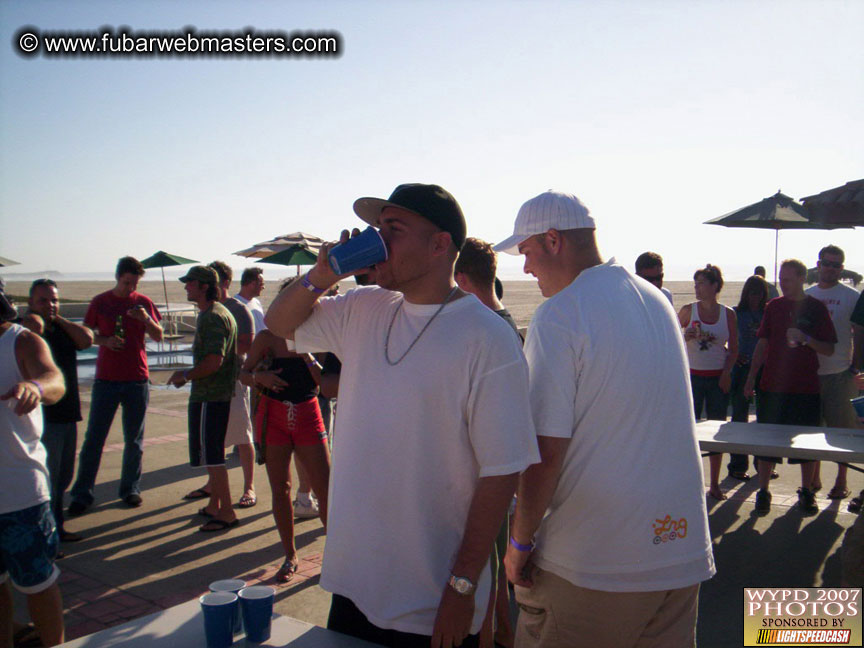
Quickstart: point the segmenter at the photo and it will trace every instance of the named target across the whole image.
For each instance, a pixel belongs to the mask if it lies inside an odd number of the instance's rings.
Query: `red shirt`
[[[122,322],[125,333],[125,344],[121,350],[114,351],[104,346],[99,346],[96,367],[96,380],[131,382],[148,380],[149,374],[145,342],[145,324],[126,315],[129,310],[136,306],[143,306],[147,313],[157,322],[162,318],[151,299],[135,291],[128,298],[119,298],[109,291],[93,297],[84,319],[84,324],[102,336],[110,336],[114,334],[118,316],[122,317]]]
[[[757,337],[767,339],[767,351],[760,386],[762,390],[777,393],[819,394],[820,390],[818,371],[819,363],[817,353],[809,346],[789,347],[786,336],[788,328],[798,328],[807,335],[819,341],[837,343],[836,333],[828,311],[822,302],[807,295],[802,301],[795,301],[786,297],[776,298],[767,304]]]

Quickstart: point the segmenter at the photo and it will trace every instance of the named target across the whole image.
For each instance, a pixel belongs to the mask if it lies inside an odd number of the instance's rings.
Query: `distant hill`
[[[0,270],[0,274],[6,281],[31,281],[40,278],[49,278],[58,281],[62,279],[68,280],[69,278],[61,272],[54,270],[48,270],[32,273],[20,273],[8,272],[4,270]]]

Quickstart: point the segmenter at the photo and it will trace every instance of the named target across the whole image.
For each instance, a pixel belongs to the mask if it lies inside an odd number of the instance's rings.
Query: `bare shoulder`
[[[48,349],[47,344],[39,335],[28,329],[26,329],[20,332],[15,342],[15,350],[18,357],[37,355],[44,353],[50,353]]]

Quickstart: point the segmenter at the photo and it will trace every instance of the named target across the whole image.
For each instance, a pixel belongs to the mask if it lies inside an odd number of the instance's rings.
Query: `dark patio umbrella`
[[[160,268],[162,273],[163,287],[165,298],[166,315],[170,314],[170,310],[167,293],[167,285],[164,271],[164,267],[176,266],[197,263],[198,261],[175,255],[170,254],[163,251],[159,251],[151,256],[141,261],[144,268]]]
[[[726,227],[769,229],[775,230],[775,251],[774,280],[775,286],[777,279],[777,266],[779,239],[779,230],[784,229],[833,229],[841,226],[818,223],[811,219],[809,212],[800,204],[790,197],[785,195],[778,191],[775,195],[719,217],[705,222],[705,224],[720,225]]]
[[[864,226],[864,179],[850,182],[842,186],[827,190],[818,194],[802,198],[802,203],[813,221],[833,226],[860,227]]]
[[[300,274],[299,266],[314,265],[317,260],[317,255],[301,245],[295,245],[259,260],[258,263],[266,263],[290,266],[293,265],[297,266],[297,274]]]

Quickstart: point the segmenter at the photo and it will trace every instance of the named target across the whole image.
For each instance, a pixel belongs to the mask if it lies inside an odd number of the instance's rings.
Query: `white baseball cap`
[[[525,202],[519,210],[514,227],[514,234],[495,246],[494,251],[518,255],[518,245],[532,236],[544,233],[551,229],[563,230],[578,229],[596,229],[594,219],[590,216],[588,208],[575,195],[549,190]]]

